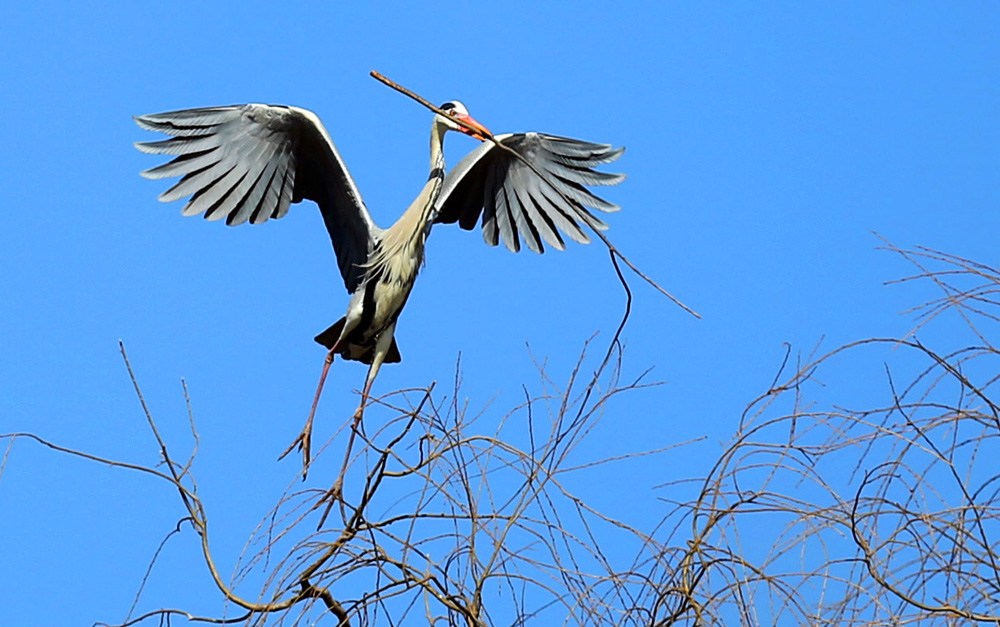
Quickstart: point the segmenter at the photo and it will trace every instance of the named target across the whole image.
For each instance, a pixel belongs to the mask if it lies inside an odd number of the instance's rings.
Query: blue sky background
[[[668,384],[620,400],[578,455],[581,461],[707,436],[704,442],[657,461],[625,464],[611,474],[594,474],[589,496],[612,510],[627,500],[633,522],[650,525],[666,512],[652,485],[704,474],[747,403],[768,387],[788,342],[799,352],[873,336],[903,335],[915,322],[901,311],[938,295],[928,286],[883,286],[913,269],[879,247],[876,231],[899,246],[923,245],[997,265],[1000,189],[1000,9],[994,3],[574,3],[573,8],[535,3],[339,6],[335,3],[239,3],[10,3],[0,10],[0,82],[2,93],[0,176],[5,208],[0,219],[0,432],[30,431],[70,447],[138,463],[154,464],[157,456],[117,351],[122,338],[155,415],[180,452],[187,447],[180,377],[187,379],[202,440],[196,475],[212,514],[224,573],[256,523],[298,471],[298,459],[274,462],[304,421],[324,352],[311,338],[342,315],[347,301],[317,209],[299,204],[281,221],[236,228],[179,216],[181,205],[155,201],[165,186],[137,175],[160,160],[134,151],[132,143],[156,138],[133,125],[132,114],[253,101],[300,105],[321,115],[379,224],[391,224],[426,179],[429,112],[367,77],[373,68],[437,102],[458,98],[494,133],[533,130],[628,146],[613,168],[629,178],[605,194],[623,210],[609,218],[609,237],[641,267],[704,317],[698,321],[634,280],[634,314],[625,332],[627,375],[654,368],[652,377]],[[460,351],[471,406],[513,407],[537,380],[532,353],[562,382],[588,336],[613,333],[623,306],[620,287],[600,244],[540,256],[485,247],[479,234],[438,226],[429,240],[427,263],[396,332],[404,363],[382,369],[375,392],[450,381]],[[0,619],[3,625],[86,624],[123,618],[155,546],[181,515],[174,493],[146,478],[74,460],[19,440],[0,478]],[[167,605],[216,614],[220,605],[188,533],[168,546],[141,607]],[[318,415],[317,443],[323,443],[354,408],[366,368],[337,362]],[[943,326],[930,326],[920,336],[943,349],[966,341]],[[451,164],[474,146],[473,139],[452,134],[447,144]],[[874,390],[840,388],[863,403]]]

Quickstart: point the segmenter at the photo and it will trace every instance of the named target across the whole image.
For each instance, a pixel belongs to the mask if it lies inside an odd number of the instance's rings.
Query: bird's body
[[[430,230],[431,208],[441,190],[441,177],[434,176],[429,179],[418,196],[398,220],[389,229],[373,231],[372,247],[364,265],[364,273],[358,288],[352,294],[345,317],[317,336],[316,340],[331,350],[342,335],[346,341],[338,352],[343,358],[372,363],[374,343],[388,330],[391,336],[397,318],[408,298],[424,260],[425,243]],[[393,349],[385,357],[390,364],[401,360],[397,350]]]
[[[359,286],[352,294],[346,316],[316,337],[316,341],[348,360],[357,360],[372,365],[366,381],[366,390],[370,387],[382,362],[398,363],[401,359],[394,337],[395,323],[410,294],[424,259],[425,244],[434,218],[434,205],[442,188],[444,167],[443,144],[445,126],[436,119],[431,130],[431,174],[416,198],[395,223],[387,229],[372,228],[372,242]]]
[[[255,104],[179,111],[136,117],[140,127],[174,136],[165,141],[135,144],[144,153],[175,155],[173,161],[142,173],[148,178],[183,177],[159,197],[163,202],[191,196],[182,213],[189,216],[204,213],[207,220],[225,219],[227,224],[258,223],[285,216],[291,204],[307,198],[319,204],[350,299],[345,316],[315,338],[329,349],[323,377],[334,355],[370,364],[358,419],[381,364],[401,361],[394,337],[397,319],[409,296],[424,259],[425,244],[433,224],[457,222],[468,231],[481,219],[485,242],[518,251],[522,240],[535,252],[544,252],[543,241],[560,250],[564,247],[563,234],[583,244],[590,240],[580,224],[599,231],[608,227],[585,208],[614,211],[617,207],[591,194],[584,186],[615,184],[625,177],[596,171],[592,167],[618,159],[623,149],[536,133],[493,136],[455,100],[440,107],[447,115],[436,115],[431,128],[429,178],[414,201],[394,224],[385,230],[375,225],[327,130],[313,112],[294,107]],[[448,130],[460,131],[485,141],[446,175],[442,141]],[[298,441],[308,462],[308,434],[313,414]]]

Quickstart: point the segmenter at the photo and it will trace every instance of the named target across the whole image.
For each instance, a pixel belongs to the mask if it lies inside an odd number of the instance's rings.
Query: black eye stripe
[[[454,109],[456,105],[452,102],[448,102],[443,104],[439,107],[439,108],[444,111],[450,111]]]

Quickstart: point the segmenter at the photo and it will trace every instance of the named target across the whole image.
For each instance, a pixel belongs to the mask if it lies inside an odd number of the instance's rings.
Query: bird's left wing
[[[291,205],[305,198],[317,202],[323,215],[347,289],[353,293],[362,278],[375,227],[356,186],[327,132],[315,114],[304,109],[276,105],[249,104],[195,109],[140,116],[134,119],[141,128],[174,136],[162,141],[137,143],[136,147],[145,153],[173,155],[172,161],[145,171],[142,176],[153,179],[181,176],[180,181],[159,196],[160,200],[167,202],[191,196],[181,213],[188,216],[204,213],[207,220],[225,219],[228,225],[256,224],[283,217]]]
[[[560,250],[564,249],[563,233],[579,243],[589,243],[589,237],[580,224],[602,231],[608,226],[589,211],[587,207],[607,212],[617,211],[619,207],[592,194],[585,186],[616,184],[624,179],[625,175],[600,172],[592,168],[619,159],[625,149],[533,132],[529,133],[497,135],[495,140],[518,155],[487,141],[463,158],[447,175],[436,203],[435,223],[458,223],[464,230],[474,229],[481,214],[484,240],[493,247],[501,240],[510,251],[518,252],[522,238],[528,248],[539,253],[544,252],[543,241]]]

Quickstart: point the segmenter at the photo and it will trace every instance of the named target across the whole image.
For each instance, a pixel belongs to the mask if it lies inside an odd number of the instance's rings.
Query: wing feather
[[[191,199],[191,204],[197,206],[199,213],[204,210],[206,219],[212,221],[218,220],[227,216],[220,209],[225,205],[225,201],[239,184],[249,173],[234,167],[223,176],[210,185],[198,191]]]
[[[214,128],[231,121],[240,115],[239,109],[235,107],[210,107],[177,111],[134,117],[137,124],[146,130],[165,133],[174,136],[188,136],[208,134],[214,132]]]
[[[525,242],[532,251],[540,254],[544,252],[543,238],[551,244],[549,236],[546,232],[547,226],[544,220],[536,213],[537,209],[529,193],[529,188],[525,179],[526,169],[516,167],[511,170],[508,180],[517,198],[520,211],[520,230]]]
[[[234,168],[236,164],[227,159],[184,175],[179,182],[161,194],[158,199],[162,202],[171,202],[189,196],[193,196],[182,211],[183,215],[196,215],[204,211],[204,207],[199,207],[198,199],[199,193],[212,186]]]
[[[520,158],[490,142],[485,142],[460,161],[446,176],[435,206],[437,223],[458,223],[463,229],[470,230],[480,222],[485,242],[493,247],[502,241],[509,250],[518,253],[522,239],[529,250],[544,252],[544,242],[559,250],[565,249],[564,235],[579,243],[587,243],[591,240],[581,225],[602,231],[609,227],[590,210],[610,213],[621,209],[591,192],[587,187],[614,185],[624,180],[625,175],[597,171],[594,167],[618,160],[625,148],[536,133],[495,135],[502,145],[517,153]]]
[[[539,192],[537,197],[547,208],[546,212],[559,227],[562,232],[566,233],[575,241],[582,244],[590,244],[590,239],[586,232],[582,229],[574,217],[578,214],[571,205],[567,205],[563,199],[559,197],[549,185],[539,182],[538,186]]]
[[[504,182],[504,191],[510,205],[511,210],[511,214],[517,226],[517,230],[521,237],[532,251],[538,252],[538,242],[526,217],[524,208],[514,183],[514,177],[509,173]]]
[[[187,136],[152,142],[137,142],[133,145],[142,152],[149,154],[181,155],[210,150],[220,147],[220,138],[215,135],[201,135],[192,137]]]
[[[466,230],[472,230],[475,226],[481,212],[482,214],[482,229],[484,240],[489,246],[498,246],[500,232],[497,227],[496,191],[494,172],[492,166],[487,166],[485,180],[481,177],[469,177],[469,181],[473,182],[482,180],[483,184],[480,200],[476,201],[475,197],[464,198],[456,196],[456,209],[466,211],[459,216],[459,225]],[[457,206],[464,201],[464,207]]]
[[[319,206],[332,242],[346,287],[353,292],[362,280],[366,261],[377,230],[357,188],[326,130],[316,115],[301,108],[273,105],[250,104],[176,111],[135,117],[135,121],[141,128],[171,136],[166,140],[136,143],[136,147],[144,153],[173,156],[172,160],[141,173],[150,180],[181,176],[179,181],[159,196],[164,203],[190,196],[182,211],[183,216],[203,214],[208,221],[225,219],[227,224],[260,223],[285,216],[291,205],[305,199],[316,201]]]
[[[495,165],[493,170],[495,202],[497,221],[497,228],[507,249],[517,253],[520,249],[520,243],[516,223],[507,193],[507,187],[503,184],[502,173]]]
[[[534,181],[526,174],[531,173],[525,168],[514,168],[510,174],[526,217],[532,225],[532,229],[538,248],[535,252],[541,253],[545,250],[539,237],[558,250],[564,250],[564,245],[555,228],[551,219],[547,218],[539,203],[532,196],[532,192],[535,188]]]

